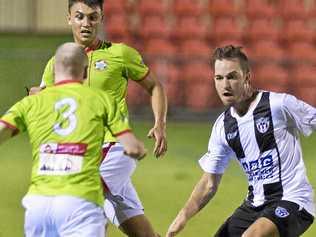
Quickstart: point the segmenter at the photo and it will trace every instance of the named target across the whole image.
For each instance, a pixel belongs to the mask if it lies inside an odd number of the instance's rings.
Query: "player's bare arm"
[[[1,144],[5,141],[12,137],[14,130],[10,128],[6,125],[0,121],[0,144]]]
[[[167,232],[166,237],[172,237],[177,235],[185,226],[189,219],[199,212],[213,197],[216,193],[222,176],[221,174],[216,174],[204,173],[199,181],[195,187],[189,199],[185,205],[180,211],[170,226]]]
[[[117,138],[122,145],[123,145],[125,154],[135,159],[140,160],[145,157],[146,153],[147,153],[143,143],[136,138],[134,134],[130,132],[127,132],[117,136]]]
[[[162,85],[156,77],[151,72],[145,79],[138,82],[151,96],[151,101],[153,113],[154,113],[155,121],[154,127],[150,129],[147,136],[150,138],[155,138],[155,145],[153,153],[157,158],[164,155],[167,150],[166,127],[167,103],[167,97]]]
[[[29,90],[28,95],[33,95],[38,94],[41,90],[45,89],[45,87],[37,86],[35,87],[31,87]]]

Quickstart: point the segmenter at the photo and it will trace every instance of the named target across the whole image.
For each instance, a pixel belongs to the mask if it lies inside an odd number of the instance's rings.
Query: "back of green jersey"
[[[149,71],[148,67],[143,62],[141,55],[133,48],[121,43],[116,43],[102,42],[97,49],[87,52],[89,61],[89,65],[87,78],[84,83],[86,85],[92,88],[96,88],[112,95],[118,102],[121,112],[127,116],[128,114],[128,110],[126,100],[128,79],[139,81],[146,77]],[[54,58],[51,59],[46,66],[42,79],[43,84],[47,86],[53,86],[54,77],[53,70]],[[115,141],[115,140],[109,131],[105,131],[105,142]]]
[[[32,178],[29,193],[45,195],[71,195],[80,197],[101,205],[103,202],[103,197],[98,168],[101,161],[101,150],[104,134],[103,126],[107,126],[109,130],[115,135],[123,132],[129,129],[128,121],[122,117],[113,98],[99,91],[93,90],[78,83],[70,83],[66,84],[47,88],[37,95],[27,97],[15,105],[3,116],[2,120],[22,131],[27,130],[29,134],[33,156]]]

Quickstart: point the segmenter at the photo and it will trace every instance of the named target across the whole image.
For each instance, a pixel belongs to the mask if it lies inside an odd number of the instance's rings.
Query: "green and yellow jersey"
[[[87,79],[84,84],[92,88],[97,88],[112,95],[118,102],[121,112],[127,116],[128,114],[126,99],[128,79],[139,81],[145,78],[149,71],[148,67],[143,62],[141,55],[134,49],[122,43],[113,43],[100,41],[94,49],[88,48],[86,50],[89,60],[89,66],[87,74]],[[54,72],[53,74],[54,57],[52,57],[45,68],[42,79],[42,84],[48,87],[54,85]],[[109,131],[106,131],[104,142],[110,142],[116,140]]]
[[[29,136],[32,147],[32,156],[33,162],[31,180],[31,184],[28,193],[32,194],[49,195],[68,195],[80,197],[102,206],[104,201],[99,173],[99,165],[101,161],[101,148],[103,143],[104,133],[103,127],[106,126],[114,136],[130,130],[127,118],[122,115],[114,98],[99,90],[93,90],[75,81],[67,81],[60,84],[48,88],[35,95],[26,97],[16,104],[2,117],[0,121],[17,131],[27,131]]]

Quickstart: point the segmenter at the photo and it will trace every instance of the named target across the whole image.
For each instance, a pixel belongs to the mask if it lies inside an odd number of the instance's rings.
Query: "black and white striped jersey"
[[[247,202],[254,206],[259,206],[267,202],[281,199],[291,201],[299,204],[301,208],[305,208],[308,212],[315,216],[315,207],[313,201],[313,191],[306,175],[305,165],[304,165],[299,137],[299,133],[306,135],[310,135],[312,131],[316,131],[316,109],[291,95],[271,92],[261,91],[250,106],[247,113],[243,116],[239,116],[232,107],[220,115],[214,124],[208,146],[208,151],[199,161],[200,165],[205,172],[212,173],[223,174],[229,162],[232,158],[236,158],[247,176],[249,185],[248,190]]]

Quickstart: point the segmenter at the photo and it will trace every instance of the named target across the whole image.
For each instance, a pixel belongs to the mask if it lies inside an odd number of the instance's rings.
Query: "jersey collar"
[[[102,41],[99,39],[98,39],[90,46],[85,48],[85,52],[88,53],[91,51],[93,51],[97,49],[102,45]]]
[[[83,82],[79,80],[70,79],[68,80],[64,80],[54,84],[56,86],[67,84],[72,83],[77,83],[82,84]]]

